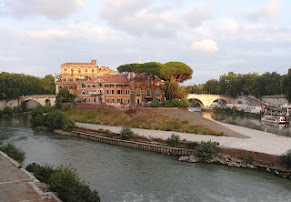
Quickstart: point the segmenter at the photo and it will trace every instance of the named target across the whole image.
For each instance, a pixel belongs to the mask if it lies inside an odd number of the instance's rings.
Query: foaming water
[[[246,169],[232,168],[224,166],[205,164],[193,164],[180,162],[174,157],[143,151],[103,144],[77,138],[62,136],[45,131],[37,130],[32,130],[29,126],[28,115],[24,115],[0,120],[0,138],[5,142],[11,141],[26,152],[26,159],[24,164],[28,164],[34,162],[41,164],[51,164],[56,166],[63,165],[69,165],[76,169],[82,179],[88,182],[91,188],[99,191],[102,201],[174,201],[273,201],[290,201],[291,195],[291,185],[290,180],[275,177],[269,174]]]

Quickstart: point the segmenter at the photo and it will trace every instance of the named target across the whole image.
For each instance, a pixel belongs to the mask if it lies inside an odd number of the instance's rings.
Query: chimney
[[[97,65],[95,64],[97,63],[96,60],[91,59],[91,64]]]

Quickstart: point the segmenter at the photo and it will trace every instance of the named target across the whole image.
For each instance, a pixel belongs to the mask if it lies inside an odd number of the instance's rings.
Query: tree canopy
[[[9,100],[16,99],[20,96],[30,95],[37,94],[54,94],[55,90],[54,79],[52,75],[48,75],[43,78],[41,78],[33,76],[21,74],[16,74],[4,72],[3,72],[1,73],[0,74],[0,100],[5,100],[8,102]]]

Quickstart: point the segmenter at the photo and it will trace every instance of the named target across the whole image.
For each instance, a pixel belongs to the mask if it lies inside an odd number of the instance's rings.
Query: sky
[[[116,69],[119,65],[137,62],[137,58],[141,57],[143,63],[153,61],[163,63],[174,61],[184,62],[193,69],[192,79],[183,83],[187,85],[200,84],[210,79],[219,79],[220,75],[230,72],[241,73],[256,72],[260,74],[276,71],[281,74],[286,74],[291,65],[291,1],[285,0],[246,0],[242,1],[218,0],[62,0],[0,0],[0,72],[23,73],[42,77],[48,74],[55,74],[60,73],[60,65],[67,62],[88,62],[92,59],[96,59],[99,65],[108,66],[112,69]]]

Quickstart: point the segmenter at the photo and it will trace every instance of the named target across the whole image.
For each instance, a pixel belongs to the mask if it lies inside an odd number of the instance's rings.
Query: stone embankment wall
[[[193,150],[181,148],[165,146],[154,143],[137,142],[119,139],[107,137],[95,134],[91,134],[83,130],[84,129],[80,130],[76,129],[71,132],[59,131],[60,130],[55,131],[59,134],[78,137],[91,140],[98,142],[105,143],[113,145],[125,147],[142,150],[155,152],[164,154],[173,155],[189,155],[193,154]]]

